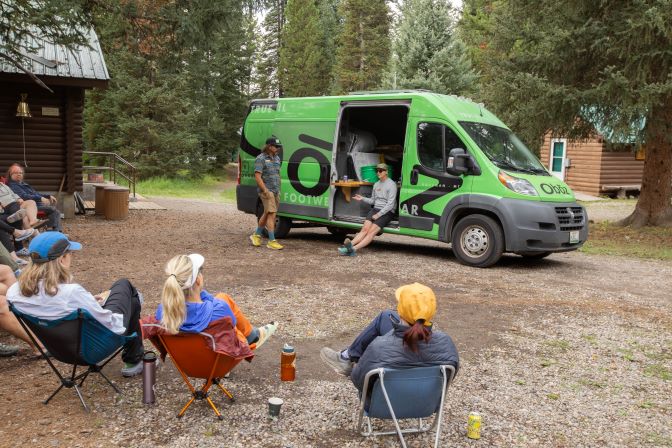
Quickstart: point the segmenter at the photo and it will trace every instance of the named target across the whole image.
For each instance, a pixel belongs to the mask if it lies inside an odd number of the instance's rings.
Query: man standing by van
[[[280,250],[284,247],[277,242],[274,235],[276,216],[279,205],[280,181],[280,170],[281,162],[280,158],[277,154],[282,147],[280,140],[275,137],[271,137],[266,140],[264,148],[260,155],[256,157],[255,164],[255,178],[257,185],[257,190],[265,211],[259,219],[257,228],[254,234],[249,237],[254,247],[258,247],[261,245],[264,226],[267,231],[269,240],[267,244],[268,249]]]
[[[362,228],[352,241],[346,239],[343,246],[338,249],[340,255],[351,256],[355,256],[357,251],[369,245],[381,229],[388,225],[392,219],[396,202],[397,187],[395,182],[388,177],[388,170],[387,165],[383,163],[379,163],[376,167],[376,172],[379,179],[373,186],[372,198],[367,198],[357,194],[353,196],[353,199],[364,202],[373,206],[372,210],[368,214]]]

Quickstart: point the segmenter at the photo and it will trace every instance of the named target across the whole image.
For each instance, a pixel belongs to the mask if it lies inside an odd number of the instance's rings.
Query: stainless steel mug
[[[155,403],[155,392],[154,388],[156,380],[156,369],[157,355],[152,351],[146,351],[143,356],[143,404],[151,404]]]

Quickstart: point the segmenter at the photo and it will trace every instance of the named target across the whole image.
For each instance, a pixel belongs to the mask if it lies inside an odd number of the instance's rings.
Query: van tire
[[[279,216],[276,213],[275,232],[275,238],[282,238],[286,237],[289,233],[291,229],[292,225],[292,220],[293,219]],[[255,216],[256,214],[257,222],[263,214],[263,205],[260,200],[257,204]],[[262,233],[264,237],[268,237],[268,234],[265,228],[264,228]]]
[[[347,236],[349,234],[349,230],[347,229],[334,226],[327,226],[327,229],[333,238],[339,241],[343,241]]]
[[[458,221],[453,230],[452,235],[452,249],[458,261],[462,264],[470,266],[483,268],[491,266],[500,259],[504,249],[504,236],[500,225],[494,220],[487,216],[479,214],[473,214],[465,217]]]

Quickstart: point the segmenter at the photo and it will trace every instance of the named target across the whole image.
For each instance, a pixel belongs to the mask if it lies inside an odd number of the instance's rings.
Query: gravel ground
[[[126,222],[111,223],[91,216],[66,223],[69,234],[86,245],[75,261],[76,279],[94,292],[105,289],[115,277],[128,276],[145,294],[148,314],[158,305],[163,265],[174,254],[199,250],[206,256],[205,276],[208,289],[230,293],[254,323],[280,320],[280,331],[256,355],[252,363],[241,363],[224,385],[238,398],[231,404],[216,391],[213,398],[226,418],[219,422],[206,404],[196,401],[181,420],[174,417],[190,395],[170,360],[159,369],[156,406],[141,405],[141,379],[121,379],[117,359],[106,370],[124,392],[118,397],[99,380],[88,380],[83,391],[93,412],[85,415],[71,391],[61,392],[47,407],[39,403],[58,385],[43,361],[31,361],[27,355],[1,360],[3,424],[0,428],[0,445],[79,446],[378,447],[399,446],[395,437],[363,438],[354,429],[357,407],[356,391],[347,378],[335,374],[318,360],[321,346],[344,347],[378,310],[394,305],[394,289],[405,282],[420,281],[434,288],[440,302],[435,324],[454,338],[463,361],[445,408],[441,446],[599,447],[672,446],[672,263],[574,253],[560,254],[535,262],[508,255],[494,268],[479,270],[460,266],[444,244],[386,235],[356,258],[335,257],[336,242],[322,229],[295,229],[285,241],[286,250],[278,252],[250,247],[246,239],[254,220],[228,205],[157,199],[169,212],[133,212]],[[279,382],[279,350],[285,341],[297,347],[297,381],[290,383]],[[481,441],[466,439],[466,418],[472,410],[484,415]],[[277,395],[285,400],[279,421],[266,419],[266,399]],[[406,438],[411,447],[431,446],[432,434]]]

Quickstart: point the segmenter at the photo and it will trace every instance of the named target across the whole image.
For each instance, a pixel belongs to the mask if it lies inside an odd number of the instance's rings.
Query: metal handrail
[[[106,165],[100,166],[83,166],[82,170],[104,170],[111,171],[112,177],[112,182],[116,183],[117,175],[118,175],[127,181],[130,189],[132,190],[133,197],[136,198],[137,169],[135,166],[114,152],[90,151],[83,151],[83,154],[98,156],[105,156],[106,160]],[[119,169],[117,169],[117,162],[130,169],[130,177]]]

